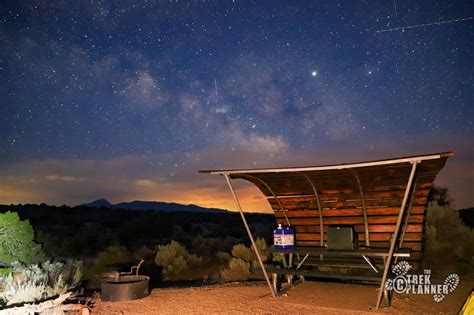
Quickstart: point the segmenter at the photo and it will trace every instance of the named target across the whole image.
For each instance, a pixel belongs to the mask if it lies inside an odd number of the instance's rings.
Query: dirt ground
[[[97,299],[91,314],[240,314],[244,313],[261,314],[314,314],[318,313],[331,314],[382,314],[401,313],[438,314],[442,313],[451,314],[457,314],[474,286],[474,276],[461,277],[461,284],[442,301],[438,303],[434,301],[432,295],[420,295],[394,294],[392,307],[373,311],[379,287],[364,285],[307,281],[297,286],[275,299],[271,297],[269,289],[265,282],[221,284],[186,288],[162,288],[154,289],[148,297],[139,300],[123,302],[104,302]]]

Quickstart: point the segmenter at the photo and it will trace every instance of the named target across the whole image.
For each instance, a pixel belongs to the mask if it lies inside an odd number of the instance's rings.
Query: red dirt
[[[92,310],[92,314],[213,314],[217,313],[234,314],[248,313],[267,314],[314,314],[319,313],[332,314],[423,313],[437,313],[456,314],[460,309],[473,288],[474,276],[461,277],[461,284],[442,301],[438,303],[434,301],[431,295],[420,295],[394,294],[392,307],[382,309],[376,312],[373,310],[375,303],[378,288],[374,286],[307,281],[293,288],[287,293],[275,299],[271,297],[268,286],[264,282],[252,283],[236,283],[184,288],[166,288],[154,289],[148,297],[140,300],[121,302],[103,302],[98,299]]]

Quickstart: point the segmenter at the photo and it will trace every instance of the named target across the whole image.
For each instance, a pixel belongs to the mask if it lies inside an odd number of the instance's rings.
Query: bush
[[[233,257],[240,259],[246,262],[249,262],[255,259],[255,255],[253,251],[249,248],[242,244],[238,244],[233,247],[231,252]]]
[[[196,255],[190,254],[184,246],[179,243],[175,241],[171,241],[168,245],[159,245],[158,250],[155,257],[155,261],[156,265],[163,267],[163,275],[165,276],[178,275],[182,272],[186,271],[190,267],[198,265],[202,263],[202,258]]]
[[[44,260],[44,255],[41,246],[34,241],[34,231],[28,220],[21,221],[16,212],[9,212],[0,214],[0,248],[2,249],[0,252],[0,266],[10,266],[13,262],[17,261],[28,264]]]
[[[81,271],[82,263],[77,261],[68,261],[67,263],[47,261],[40,265],[33,264],[29,265],[25,265],[20,263],[13,263],[12,268],[12,273],[6,276],[0,277],[0,296],[1,304],[6,305],[21,303],[32,302],[52,297],[66,292],[70,289],[76,287],[81,282]]]
[[[250,279],[251,275],[251,268],[254,269],[260,267],[257,257],[253,249],[251,249],[242,244],[236,244],[232,249],[232,254],[233,258],[229,262],[228,266],[221,272],[221,276],[222,280],[226,282],[231,281],[244,281]],[[267,247],[265,240],[262,238],[257,238],[255,242],[258,250],[261,255],[262,261],[267,260],[267,255],[262,254],[263,250]]]
[[[240,281],[244,281],[249,279],[251,275],[250,268],[250,263],[238,258],[232,258],[229,262],[228,267],[224,269],[221,273],[221,277],[224,282]]]
[[[463,261],[472,265],[474,256],[474,231],[463,224],[455,210],[447,205],[442,206],[437,203],[430,203],[427,210],[425,262],[430,263],[445,262],[449,261],[454,263]]]

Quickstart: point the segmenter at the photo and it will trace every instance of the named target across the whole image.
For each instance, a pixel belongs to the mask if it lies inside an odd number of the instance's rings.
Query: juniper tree
[[[16,212],[9,212],[0,214],[0,266],[6,267],[17,261],[24,263],[31,263],[37,261],[39,257],[43,257],[41,245],[36,243],[34,240],[34,231],[28,220],[21,220]]]

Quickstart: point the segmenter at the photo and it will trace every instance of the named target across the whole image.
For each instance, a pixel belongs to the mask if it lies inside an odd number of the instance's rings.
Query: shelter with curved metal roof
[[[428,196],[436,176],[444,166],[452,152],[439,153],[345,164],[299,167],[219,170],[204,170],[199,172],[224,175],[248,232],[255,249],[254,241],[230,179],[243,179],[255,184],[265,196],[274,211],[277,222],[293,227],[295,231],[295,245],[299,247],[324,247],[327,241],[328,227],[336,225],[352,226],[356,233],[356,244],[357,248],[374,249],[387,252],[377,305],[379,308],[382,288],[392,265],[394,252],[400,249],[410,250],[410,262],[418,268],[422,259],[424,232],[424,223]],[[257,250],[257,255],[268,284],[272,287],[264,265]],[[272,288],[272,295],[277,295]]]

